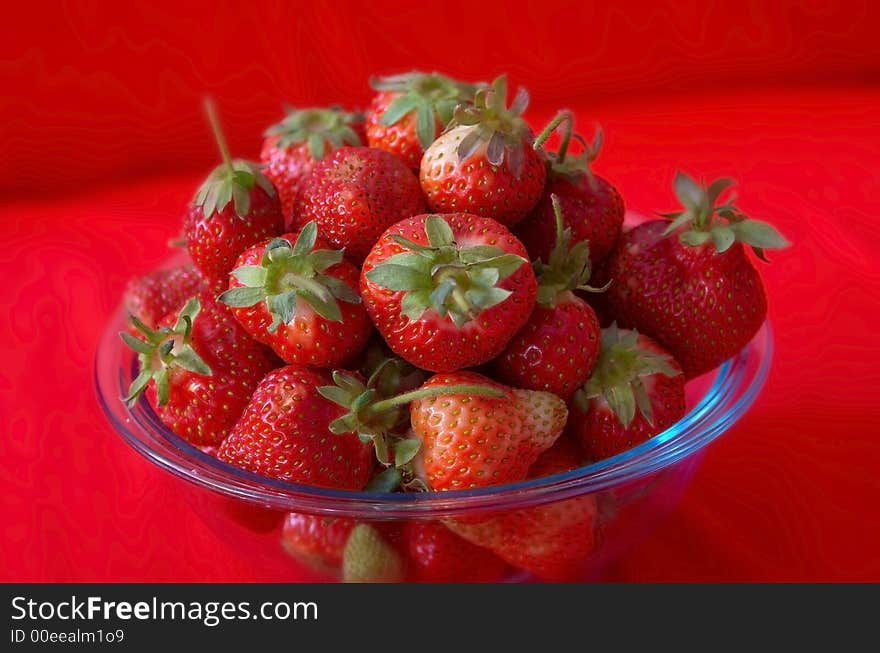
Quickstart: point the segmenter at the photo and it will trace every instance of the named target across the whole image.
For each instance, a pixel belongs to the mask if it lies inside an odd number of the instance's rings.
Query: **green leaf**
[[[445,304],[450,294],[455,289],[456,283],[451,279],[445,279],[430,293],[430,305],[442,316],[446,314]]]
[[[674,189],[676,195],[685,207],[698,214],[699,210],[705,200],[705,195],[703,190],[692,178],[682,171],[678,171],[674,179]]]
[[[719,178],[710,184],[706,191],[709,207],[715,206],[715,205],[720,195],[728,188],[735,184],[734,180],[727,178]]]
[[[704,244],[709,241],[712,237],[709,232],[701,231],[691,231],[693,230],[684,232],[680,236],[680,241],[687,245],[696,247]]]
[[[474,154],[485,142],[481,130],[475,127],[465,135],[465,136],[459,144],[456,151],[459,161],[464,162]]]
[[[338,264],[343,260],[344,254],[343,250],[336,250],[322,249],[320,250],[313,250],[308,256],[308,263],[315,272],[322,272]]]
[[[400,235],[392,235],[391,237],[392,241],[405,248],[405,249],[417,252],[430,253],[434,253],[434,248],[416,243]]]
[[[653,427],[654,425],[654,418],[652,405],[648,394],[641,379],[636,377],[631,383],[636,404],[639,411],[647,422]]]
[[[323,298],[316,295],[308,290],[299,290],[299,296],[310,305],[312,309],[322,317],[327,320],[335,322],[343,322],[342,315],[337,302],[332,298]]]
[[[711,231],[711,235],[717,250],[720,253],[727,251],[734,243],[736,239],[734,232],[731,228],[724,226],[716,226]]]
[[[693,215],[689,210],[676,214],[668,214],[676,216],[663,232],[663,236],[668,236],[683,226],[693,221]]]
[[[331,386],[321,386],[317,388],[318,393],[323,397],[328,400],[347,409],[350,408],[352,398],[350,393],[338,386],[333,385]]]
[[[399,291],[421,289],[430,289],[431,283],[430,277],[423,274],[420,270],[405,266],[383,263],[366,273],[366,278],[376,284],[393,291]]]
[[[226,291],[219,296],[218,300],[227,305],[233,307],[248,307],[256,304],[266,298],[266,290],[260,287],[238,287]]]
[[[414,268],[419,270],[426,275],[430,275],[432,266],[432,261],[430,257],[411,252],[404,252],[393,255],[384,261],[383,264],[399,265]]]
[[[730,227],[735,233],[738,240],[751,246],[763,249],[778,249],[788,247],[790,244],[774,227],[767,223],[762,221],[749,219],[730,225]]]
[[[292,249],[292,256],[304,256],[313,250],[317,239],[318,232],[317,223],[313,220],[303,226]]]
[[[120,332],[119,334],[122,340],[131,348],[135,351],[142,354],[149,355],[153,353],[154,349],[151,345],[144,341],[131,335],[130,333],[124,332]]]
[[[128,394],[124,400],[131,408],[141,395],[146,388],[149,382],[153,377],[152,371],[149,369],[143,369],[133,381],[129,387]]]
[[[431,305],[430,294],[432,292],[428,289],[422,289],[409,292],[404,296],[401,302],[401,313],[413,322],[420,319],[424,312]]]
[[[459,250],[459,260],[464,264],[468,265],[499,257],[506,253],[500,248],[495,246],[485,245],[480,245]]]
[[[315,276],[315,280],[325,286],[330,292],[333,297],[347,303],[358,304],[362,301],[360,295],[341,279],[327,275]]]
[[[245,189],[235,184],[232,188],[232,197],[236,214],[241,218],[247,218],[250,212],[250,193]]]
[[[423,149],[427,149],[432,143],[436,136],[436,126],[434,112],[431,104],[427,101],[419,102],[416,115],[417,120],[416,131],[419,141]]]
[[[634,395],[632,389],[629,384],[621,384],[613,386],[606,391],[605,398],[610,407],[624,427],[628,427],[634,418],[636,405]]]
[[[304,300],[306,292],[302,291],[293,290],[275,295],[270,295],[267,299],[267,307],[270,312],[279,318],[282,323],[286,324],[290,324],[295,318],[297,301],[299,295],[303,295]]]
[[[466,295],[473,305],[483,310],[490,308],[501,303],[507,299],[512,293],[511,291],[496,287],[492,287],[487,289],[477,290],[471,290],[467,291]]]
[[[366,486],[364,491],[371,492],[392,492],[399,487],[402,480],[401,472],[395,467],[388,467],[381,472],[373,476]]]
[[[512,254],[504,254],[504,255],[489,259],[475,265],[480,267],[491,268],[497,270],[499,276],[499,280],[504,280],[510,276],[519,269],[522,265],[528,263],[525,259],[519,256]]]
[[[408,94],[404,94],[395,99],[386,109],[383,113],[380,119],[381,124],[388,126],[394,125],[407,114],[416,109],[419,103],[418,98]]]
[[[201,375],[208,376],[212,376],[212,370],[190,345],[186,345],[174,356],[174,364],[179,367]]]
[[[504,162],[505,145],[504,138],[501,133],[496,131],[491,136],[486,152],[486,160],[492,165],[498,167]]]
[[[454,235],[451,228],[444,218],[437,215],[431,215],[426,218],[425,223],[425,231],[431,247],[436,248],[452,245],[454,242]]]
[[[233,270],[232,275],[241,283],[248,287],[263,287],[266,279],[266,268],[259,266],[254,266],[249,265],[242,266]]]
[[[421,445],[421,441],[413,438],[399,440],[393,444],[394,458],[394,465],[399,468],[404,466],[408,463],[415,457],[419,450]]]
[[[313,133],[308,136],[307,142],[310,156],[317,161],[323,159],[325,152],[325,139],[323,135],[319,133]]]
[[[167,368],[163,368],[157,372],[154,377],[156,381],[157,391],[157,398],[159,406],[163,406],[167,404],[169,400],[169,385],[168,372]]]

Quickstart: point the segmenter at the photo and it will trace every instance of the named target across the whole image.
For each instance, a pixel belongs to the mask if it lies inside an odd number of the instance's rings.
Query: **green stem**
[[[568,110],[561,110],[536,138],[533,145],[534,149],[539,149],[559,125],[566,121],[566,128],[563,133],[562,140],[557,156],[557,161],[561,163],[564,159],[569,145],[573,130],[573,114]]]
[[[452,290],[451,295],[454,302],[460,311],[465,315],[470,315],[472,307],[461,290],[457,287]]]
[[[392,408],[425,398],[448,395],[465,394],[495,398],[501,398],[505,394],[500,390],[483,385],[465,384],[458,385],[436,386],[419,389],[376,402],[365,409],[371,413],[380,413]]]
[[[205,98],[204,103],[204,108],[210,124],[214,137],[219,149],[224,163],[227,167],[230,173],[234,173],[232,161],[224,135],[221,128],[215,102],[210,98]]]

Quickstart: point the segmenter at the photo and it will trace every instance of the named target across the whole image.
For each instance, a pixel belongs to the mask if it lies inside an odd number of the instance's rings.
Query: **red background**
[[[185,3],[132,3],[126,10],[101,2],[34,6],[6,16],[0,55],[0,337],[4,355],[0,371],[0,580],[294,580],[288,568],[253,564],[225,546],[194,516],[165,477],[128,450],[106,424],[95,401],[90,372],[97,339],[129,276],[148,270],[167,256],[166,240],[177,231],[181,208],[217,158],[199,109],[206,92],[217,98],[232,147],[240,155],[255,156],[263,127],[279,117],[282,103],[363,105],[369,99],[368,75],[419,68],[486,80],[502,69],[533,93],[531,116],[538,124],[562,104],[576,109],[586,127],[601,121],[608,139],[596,169],[617,184],[630,208],[645,212],[673,207],[670,185],[675,168],[708,177],[725,173],[739,179],[742,208],[774,222],[795,244],[763,268],[778,347],[770,380],[752,411],[712,448],[675,515],[605,576],[609,580],[880,580],[880,409],[875,398],[880,372],[876,325],[880,312],[880,264],[877,253],[880,139],[880,10],[872,2],[828,2],[594,3],[543,2],[501,5],[450,1],[425,9],[418,3],[372,2],[368,14],[356,3]]]

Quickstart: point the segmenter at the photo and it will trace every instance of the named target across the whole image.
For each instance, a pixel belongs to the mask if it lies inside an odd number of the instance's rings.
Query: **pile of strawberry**
[[[126,399],[132,405],[144,393],[159,417],[175,434],[232,465],[275,479],[324,487],[372,491],[440,491],[487,487],[571,470],[635,446],[675,423],[685,414],[684,382],[718,366],[750,341],[766,317],[766,293],[744,246],[757,253],[787,244],[771,226],[745,217],[731,202],[718,203],[732,182],[719,180],[704,188],[682,173],[674,181],[683,210],[623,231],[624,204],[615,187],[589,170],[601,142],[601,131],[591,144],[574,132],[572,113],[563,110],[537,137],[523,116],[529,97],[521,88],[508,107],[505,76],[488,85],[462,83],[437,74],[412,73],[374,81],[377,92],[365,116],[336,108],[294,110],[267,131],[260,164],[231,159],[212,107],[209,114],[223,160],[198,190],[184,216],[183,230],[192,265],[154,272],[132,282],[124,296],[132,327],[121,336],[139,355],[140,370]],[[596,547],[599,509],[592,495],[486,518],[389,526],[292,513],[284,520],[282,542],[293,555],[356,580],[494,580],[509,564],[553,580],[575,575]],[[548,136],[560,131],[558,151],[544,149]]]

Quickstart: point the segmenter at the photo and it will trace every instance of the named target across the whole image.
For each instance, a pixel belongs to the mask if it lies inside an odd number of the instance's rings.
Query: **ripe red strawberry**
[[[322,160],[326,154],[344,145],[359,146],[365,142],[363,115],[344,111],[337,107],[330,108],[290,109],[283,120],[266,130],[261,155],[265,174],[277,191],[285,223],[285,230],[295,230],[294,202],[302,181],[318,161]]]
[[[788,242],[769,224],[748,218],[730,203],[715,207],[718,198],[733,182],[721,178],[704,189],[683,173],[677,173],[674,187],[686,210],[668,216],[673,222],[652,221],[641,224],[623,235],[604,269],[605,277],[614,280],[605,298],[611,313],[621,326],[635,329],[654,338],[671,353],[681,365],[687,379],[706,373],[737,353],[750,341],[765,320],[767,308],[765,292],[760,276],[746,254],[744,245],[749,245],[762,260],[763,249],[786,247]]]
[[[286,362],[317,367],[328,367],[340,364],[352,358],[364,347],[371,333],[371,325],[357,291],[358,269],[343,258],[343,251],[327,249],[325,243],[317,238],[317,226],[311,221],[297,234],[289,234],[255,245],[242,253],[229,280],[229,290],[220,295],[220,300],[232,307],[232,313],[253,338],[272,347]]]
[[[595,495],[589,494],[565,500],[552,502],[540,506],[503,513],[479,522],[452,520],[448,522],[450,529],[469,541],[488,549],[513,566],[528,571],[545,580],[560,581],[579,580],[586,565],[597,546],[598,530],[598,510]],[[581,464],[581,455],[576,446],[566,438],[560,438],[554,446],[539,457],[529,470],[528,477],[533,478],[561,473],[578,468]]]
[[[472,103],[477,86],[460,82],[436,73],[430,74],[414,72],[371,80],[371,87],[378,91],[366,115],[366,133],[369,146],[388,151],[400,157],[409,168],[418,172],[424,151],[446,127],[452,118],[456,106],[463,103]]]
[[[414,467],[428,489],[437,491],[475,488],[523,480],[537,457],[551,446],[563,430],[567,416],[566,403],[551,393],[509,388],[474,372],[456,372],[434,375],[422,388],[428,388],[468,384],[491,388],[502,393],[500,397],[476,396],[471,393],[427,397],[413,401],[410,406],[412,428],[421,444]]]
[[[418,180],[399,158],[383,150],[364,147],[343,147],[336,150],[316,164],[311,173],[304,179],[294,207],[297,228],[309,221],[316,221],[323,238],[336,248],[344,248],[353,261],[361,261],[384,230],[397,221],[423,212],[425,203]]]
[[[204,287],[204,281],[191,264],[154,271],[129,281],[123,296],[123,305],[128,314],[135,317],[148,327],[155,328],[160,320],[170,313],[177,313],[189,298],[199,294]]]
[[[298,560],[314,570],[325,573],[338,573],[341,567],[344,548],[350,534],[356,523],[353,519],[314,515],[304,513],[292,512],[287,514],[283,524],[281,542],[285,551]]]
[[[618,454],[643,442],[663,431],[683,417],[686,411],[684,388],[685,381],[679,364],[653,340],[635,331],[621,330],[614,325],[602,331],[602,347],[593,375],[585,385],[575,393],[570,424],[588,457],[596,461]]]
[[[184,235],[190,256],[211,289],[220,292],[226,287],[228,276],[240,252],[262,240],[282,232],[283,219],[275,189],[256,164],[241,160],[231,160],[213,105],[208,103],[207,110],[223,161],[202,184],[184,216]]]
[[[555,195],[559,198],[566,227],[571,229],[573,243],[589,240],[591,264],[597,267],[610,253],[620,233],[625,213],[624,202],[618,191],[605,179],[592,173],[590,166],[601,146],[603,132],[599,130],[593,144],[587,147],[580,156],[574,156],[568,152],[573,119],[568,111],[559,114],[568,126],[558,152],[550,155],[547,183],[541,198],[525,219],[516,227],[515,232],[525,245],[533,259],[547,260],[554,246],[553,238],[555,219],[551,197]],[[542,143],[544,138],[561,119],[557,117],[537,139],[535,143]]]
[[[203,292],[200,297],[191,299],[178,314],[171,314],[160,320],[158,329],[152,329],[133,316],[132,321],[142,337],[136,338],[125,332],[120,334],[124,341],[139,354],[140,373],[131,385],[126,401],[132,406],[144,391],[162,422],[178,435],[196,446],[213,446],[221,442],[241,415],[251,393],[263,376],[279,363],[271,352],[251,339],[231,316],[227,308],[214,300],[209,293]]]
[[[330,424],[345,414],[343,409],[318,393],[318,387],[331,383],[329,372],[291,365],[271,371],[260,381],[242,415],[220,447],[217,458],[249,471],[280,480],[324,487],[358,490],[363,489],[370,477],[374,464],[372,445],[361,441],[355,433],[331,433]]]
[[[538,302],[527,323],[513,338],[502,353],[492,362],[498,379],[515,387],[552,392],[566,400],[587,380],[598,356],[599,346],[599,322],[592,308],[581,298],[574,294],[575,290],[596,290],[588,285],[590,274],[590,255],[587,241],[581,241],[572,246],[571,228],[564,228],[559,200],[554,195],[552,200],[556,216],[556,245],[545,262],[535,261],[534,268],[538,282]]]
[[[477,91],[473,106],[460,106],[456,111],[449,129],[425,150],[420,169],[420,181],[432,211],[444,213],[465,212],[491,218],[509,226],[523,219],[540,198],[546,179],[546,164],[543,154],[532,147],[533,136],[527,123],[520,117],[528,102],[528,95],[523,88],[519,90],[510,108],[506,107],[507,79],[501,75],[490,88]]]
[[[368,313],[393,351],[416,366],[433,371],[451,371],[484,363],[497,355],[526,321],[535,304],[537,285],[523,246],[505,227],[492,219],[457,213],[445,215],[419,215],[395,224],[383,234],[364,263],[360,285]]]
[[[494,554],[486,549],[474,545],[458,536],[442,523],[434,521],[410,521],[404,526],[402,537],[408,559],[408,579],[417,582],[495,582],[500,579],[506,568],[506,564]]]

